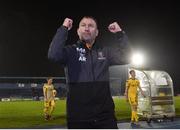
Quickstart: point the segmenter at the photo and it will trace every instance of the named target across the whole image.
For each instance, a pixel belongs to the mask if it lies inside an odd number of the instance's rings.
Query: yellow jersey
[[[54,100],[54,96],[55,98],[54,93],[54,85],[53,84],[49,85],[48,84],[44,84],[43,88],[44,98],[45,96],[48,101],[50,100]]]
[[[54,88],[53,93],[54,98],[57,94],[57,92]]]
[[[137,90],[140,85],[140,84],[139,80],[135,78],[136,79],[129,78],[126,82],[126,87],[128,87],[128,96],[132,96],[132,95],[136,96],[137,94]]]

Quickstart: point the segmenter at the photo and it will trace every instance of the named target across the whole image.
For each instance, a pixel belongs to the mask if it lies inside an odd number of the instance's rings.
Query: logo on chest
[[[99,50],[98,55],[98,59],[101,60],[105,60],[106,58],[101,50],[100,52]]]
[[[77,47],[76,50],[79,54],[79,56],[78,60],[81,61],[86,61],[87,58],[85,57],[86,51],[84,48],[81,48]]]

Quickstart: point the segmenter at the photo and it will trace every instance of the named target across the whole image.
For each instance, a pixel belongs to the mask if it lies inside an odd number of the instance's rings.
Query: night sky
[[[132,2],[127,0],[111,1],[107,2],[103,1],[93,2],[95,1],[86,1],[73,4],[72,1],[66,1],[66,3],[61,3],[62,1],[56,1],[52,0],[46,1],[7,1],[0,1],[0,76],[60,76],[64,75],[62,67],[47,60],[47,55],[48,47],[58,27],[60,27],[65,18],[68,17],[74,21],[72,30],[70,32],[68,42],[71,43],[79,39],[76,34],[76,29],[81,18],[85,15],[89,15],[95,17],[98,21],[100,35],[97,39],[103,39],[102,42],[111,41],[111,35],[108,31],[107,26],[116,20],[127,34],[134,50],[143,52],[147,58],[144,66],[153,69],[157,69],[164,70],[170,74],[176,86],[180,85],[180,31],[180,7],[178,3],[169,0],[169,2],[161,1],[163,2],[154,1],[144,2],[136,0]]]

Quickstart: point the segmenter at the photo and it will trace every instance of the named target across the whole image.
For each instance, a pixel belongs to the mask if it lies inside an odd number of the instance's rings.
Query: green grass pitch
[[[49,121],[45,121],[43,117],[43,102],[41,101],[24,101],[4,102],[0,102],[0,128],[44,128],[54,126],[65,126],[66,124],[66,101],[64,100],[60,100],[56,101],[56,106],[53,116],[56,119]],[[130,115],[131,113],[129,104],[126,102],[124,98],[114,98],[115,106],[115,113],[118,120],[130,120]],[[179,116],[180,114],[180,97],[175,97],[175,101],[176,115]]]

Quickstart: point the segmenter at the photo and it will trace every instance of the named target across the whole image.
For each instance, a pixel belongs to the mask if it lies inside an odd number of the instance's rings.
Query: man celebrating
[[[49,59],[60,63],[64,65],[68,83],[67,108],[67,122],[68,128],[106,128],[117,128],[116,119],[114,113],[114,105],[110,91],[109,82],[109,74],[108,67],[112,65],[119,65],[129,63],[128,54],[130,54],[130,48],[127,41],[127,37],[120,27],[116,21],[108,26],[108,30],[113,33],[117,36],[117,42],[115,47],[113,48],[101,46],[96,42],[96,38],[99,32],[96,20],[92,17],[86,16],[81,19],[79,24],[79,28],[77,29],[77,33],[79,37],[79,41],[72,45],[67,46],[66,42],[68,35],[68,31],[72,28],[73,20],[68,18],[65,19],[61,27],[57,31],[53,39],[49,49],[48,55]]]

